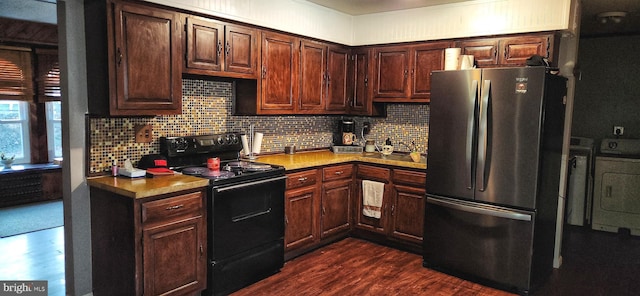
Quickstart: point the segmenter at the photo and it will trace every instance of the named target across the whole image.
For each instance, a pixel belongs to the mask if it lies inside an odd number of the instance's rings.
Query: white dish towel
[[[374,218],[381,218],[381,210],[384,192],[384,183],[380,182],[373,181],[367,180],[362,180],[363,198],[363,215]]]

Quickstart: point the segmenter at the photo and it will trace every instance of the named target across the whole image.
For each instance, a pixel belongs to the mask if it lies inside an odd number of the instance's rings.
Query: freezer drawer
[[[495,283],[509,290],[526,291],[530,290],[532,266],[533,240],[535,212],[516,210],[472,202],[432,196],[427,195],[427,200],[424,225],[425,231],[423,242],[423,266],[436,269],[471,280],[487,281]]]

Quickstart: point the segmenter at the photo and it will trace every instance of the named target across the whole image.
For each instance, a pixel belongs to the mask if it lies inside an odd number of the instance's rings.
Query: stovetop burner
[[[245,161],[239,159],[239,151],[242,150],[242,145],[239,140],[241,134],[237,133],[220,134],[176,137],[160,137],[160,153],[166,157],[170,168],[186,175],[191,175],[210,179],[212,184],[223,184],[241,182],[256,179],[266,178],[284,174],[284,168],[279,166],[274,166],[267,164]],[[206,166],[208,158],[220,158],[221,162],[219,171],[210,171]]]

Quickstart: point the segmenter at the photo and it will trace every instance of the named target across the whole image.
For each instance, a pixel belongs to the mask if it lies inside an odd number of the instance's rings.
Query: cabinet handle
[[[301,182],[305,182],[308,178],[306,177],[302,177],[297,179],[299,180],[297,181]]]
[[[328,88],[330,84],[330,74],[329,76],[327,73],[326,78],[327,84],[326,82]]]
[[[290,224],[288,223],[288,219],[286,215],[285,216],[285,225],[286,225]]]
[[[612,197],[612,186],[606,186],[605,191],[605,197],[610,198]]]
[[[262,69],[262,79],[265,79],[266,77],[267,71],[266,67],[263,66]]]
[[[174,210],[182,208],[185,205],[181,204],[180,205],[170,206],[165,209],[167,210]]]
[[[220,57],[222,52],[222,45],[220,41],[218,39],[217,49],[217,53],[218,57]]]
[[[368,78],[366,77],[365,76],[364,81],[365,87],[368,86]]]
[[[200,255],[202,257],[204,252],[203,251],[203,247],[201,243],[199,247]]]
[[[392,205],[391,208],[391,214],[393,217],[394,213],[395,205]]]
[[[337,171],[336,170],[335,175],[340,175],[344,173],[343,171]]]
[[[119,67],[121,64],[121,62],[123,58],[123,56],[120,48],[118,48],[117,51],[117,63]]]
[[[406,78],[408,75],[408,70],[405,69],[404,72],[404,77]]]
[[[230,46],[229,41],[226,41],[225,51],[225,55],[227,55],[228,56],[230,52]]]
[[[326,214],[326,210],[325,207],[322,207],[322,215],[325,215]]]

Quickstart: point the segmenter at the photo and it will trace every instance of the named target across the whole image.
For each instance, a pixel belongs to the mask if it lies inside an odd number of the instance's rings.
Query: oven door
[[[209,234],[209,259],[213,261],[219,261],[253,249],[268,248],[268,244],[282,242],[284,235],[284,193],[286,175],[272,178],[248,181],[236,184],[225,185],[217,187],[214,185],[211,190],[210,210],[208,215],[210,223],[208,228]]]

